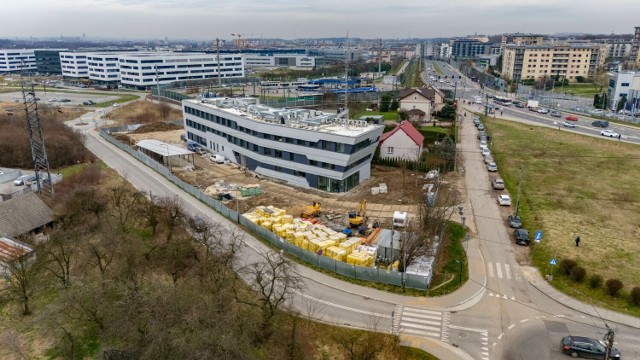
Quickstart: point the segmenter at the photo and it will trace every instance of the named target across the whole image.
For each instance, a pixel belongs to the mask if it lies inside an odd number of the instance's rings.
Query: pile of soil
[[[166,131],[179,130],[184,128],[182,126],[170,123],[158,122],[148,124],[144,125],[131,132],[131,133],[136,134],[146,133],[151,132]]]
[[[130,137],[124,134],[116,134],[112,136],[122,143],[126,145],[133,146],[134,144]]]

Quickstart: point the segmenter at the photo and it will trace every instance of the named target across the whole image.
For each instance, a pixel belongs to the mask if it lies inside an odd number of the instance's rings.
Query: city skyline
[[[491,0],[483,1],[459,0],[454,2],[436,1],[411,2],[351,1],[347,4],[333,0],[297,3],[275,0],[267,2],[255,0],[219,1],[214,3],[203,0],[98,0],[92,2],[67,0],[34,0],[28,3],[12,2],[3,5],[3,24],[0,30],[0,38],[51,37],[63,36],[72,37],[85,35],[89,38],[138,39],[189,39],[196,40],[231,39],[238,34],[245,38],[279,38],[286,39],[343,37],[348,33],[350,37],[369,38],[424,38],[465,36],[469,34],[532,33],[552,34],[559,33],[630,34],[635,26],[639,26],[635,11],[620,11],[625,8],[633,9],[635,0],[623,0],[614,7],[604,7],[594,0],[512,0]]]

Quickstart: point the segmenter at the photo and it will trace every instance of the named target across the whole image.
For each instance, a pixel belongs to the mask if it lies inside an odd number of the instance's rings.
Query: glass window
[[[387,147],[387,154],[393,154],[394,150],[394,148],[392,147]]]

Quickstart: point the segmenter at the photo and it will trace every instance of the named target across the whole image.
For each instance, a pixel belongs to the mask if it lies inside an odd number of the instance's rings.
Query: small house
[[[403,121],[391,131],[382,134],[380,138],[380,157],[384,159],[401,159],[413,161],[419,161],[422,154],[423,148],[424,136],[407,120]]]

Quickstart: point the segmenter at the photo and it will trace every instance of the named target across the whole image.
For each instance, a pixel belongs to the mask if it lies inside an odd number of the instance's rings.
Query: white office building
[[[187,137],[216,154],[222,155],[231,161],[259,174],[284,181],[292,185],[332,192],[344,192],[352,189],[363,181],[370,178],[370,163],[383,130],[383,126],[370,124],[365,121],[338,119],[335,114],[306,109],[275,109],[260,105],[255,98],[217,98],[202,100],[182,100],[183,113]]]
[[[129,54],[141,54],[137,52],[97,52],[93,53],[86,53],[86,58],[87,62],[89,79],[97,83],[118,83],[120,80],[120,64],[119,60],[121,56]]]
[[[83,52],[60,52],[60,59],[62,74],[64,79],[76,79],[76,80],[89,78],[89,73],[87,59],[87,53]]]
[[[124,86],[140,88],[147,88],[155,85],[184,80],[196,80],[226,78],[244,78],[244,63],[242,54],[219,54],[220,63],[218,66],[218,55],[202,53],[167,53],[137,53],[123,54],[119,56],[120,78],[120,83]]]
[[[306,68],[310,69],[316,66],[316,57],[299,54],[276,54],[272,55],[244,53],[245,63],[246,68],[273,68],[278,67],[301,68]]]
[[[608,94],[610,101],[609,105],[610,109],[617,110],[619,106],[635,114],[640,112],[640,72],[630,71],[621,71],[609,73],[609,81]]]
[[[34,51],[33,49],[0,49],[0,73],[17,72],[23,69],[28,70],[35,71],[37,67]]]

